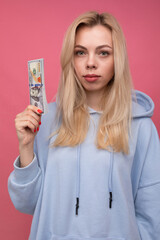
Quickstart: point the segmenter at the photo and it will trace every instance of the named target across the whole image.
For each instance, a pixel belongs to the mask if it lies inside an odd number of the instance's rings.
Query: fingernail
[[[38,126],[37,131],[39,131],[39,127]]]
[[[42,110],[38,109],[37,112],[41,114],[42,112]]]
[[[40,120],[39,125],[41,125],[41,121]]]
[[[36,129],[34,129],[34,132],[36,132]]]

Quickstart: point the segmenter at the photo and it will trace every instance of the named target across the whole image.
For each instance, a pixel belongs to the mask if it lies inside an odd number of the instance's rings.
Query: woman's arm
[[[139,177],[140,175],[139,181],[138,188],[135,200],[135,212],[139,229],[140,234],[142,240],[159,240],[160,232],[160,146],[159,137],[156,129],[153,123],[150,119],[143,119],[139,132],[139,136],[138,138],[136,156],[135,154],[136,161],[143,163]],[[139,170],[137,168],[137,173]]]
[[[54,131],[55,123],[56,107],[56,103],[54,102],[49,104],[48,105],[49,109],[48,113],[42,116],[42,123],[40,130],[38,133],[33,130],[37,129],[39,123],[37,122],[41,121],[41,116],[38,115],[39,119],[34,115],[37,119],[36,123],[37,125],[33,124],[32,128],[27,130],[27,136],[20,128],[20,133],[19,137],[23,144],[22,153],[20,150],[20,156],[15,160],[14,165],[14,170],[10,175],[8,181],[8,190],[12,201],[14,205],[19,211],[30,214],[33,214],[38,200],[41,196],[41,192],[43,187],[43,181],[45,174],[46,164],[47,166],[48,151],[50,142],[49,135]],[[34,148],[32,148],[32,142],[34,139]],[[24,144],[29,142],[31,142],[30,146]],[[28,110],[24,114],[26,117]],[[37,115],[35,110],[34,113]],[[29,126],[27,124],[27,129]],[[25,126],[26,122],[23,126]],[[37,108],[34,109],[37,110]]]
[[[41,181],[42,177],[41,174],[41,170],[38,163],[37,155],[37,151],[35,141],[35,137],[39,129],[39,125],[41,124],[41,119],[40,110],[34,106],[30,105],[22,112],[17,115],[15,121],[15,125],[19,143],[19,156],[14,163],[14,171],[10,175],[8,181],[8,188],[11,199],[16,209],[22,212],[32,214],[36,205],[40,190],[41,186]]]

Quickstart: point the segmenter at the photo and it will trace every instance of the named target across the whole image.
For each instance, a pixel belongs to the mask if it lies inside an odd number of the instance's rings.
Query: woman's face
[[[111,31],[107,28],[101,25],[95,25],[97,26],[89,27],[85,26],[81,28],[77,31],[75,42],[74,57],[74,61],[75,71],[78,78],[82,85],[86,91],[91,93],[91,91],[100,94],[102,93],[105,87],[112,78],[114,74],[114,62],[113,53],[112,38]]]

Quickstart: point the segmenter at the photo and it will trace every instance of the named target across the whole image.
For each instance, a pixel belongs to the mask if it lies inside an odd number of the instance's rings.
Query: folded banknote
[[[44,59],[37,59],[29,61],[28,62],[28,68],[29,82],[30,100],[30,104],[35,106],[41,109],[44,114],[46,114],[48,111],[48,107],[47,103],[45,90],[44,75]]]

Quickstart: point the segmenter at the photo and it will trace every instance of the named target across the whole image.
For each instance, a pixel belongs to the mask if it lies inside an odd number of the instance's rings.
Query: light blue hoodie
[[[131,126],[131,134],[129,142],[130,146],[130,152],[128,156],[122,153],[114,153],[104,150],[100,150],[96,148],[95,143],[96,131],[99,118],[101,113],[89,108],[91,121],[88,133],[85,140],[81,145],[74,147],[63,147],[49,148],[48,145],[55,140],[53,136],[49,142],[48,137],[53,130],[56,107],[56,103],[49,103],[49,113],[43,116],[41,128],[35,140],[35,155],[31,164],[24,168],[19,168],[19,156],[14,163],[14,169],[9,178],[8,185],[10,196],[14,205],[19,211],[33,215],[32,227],[29,240],[160,240],[160,149],[159,138],[155,126],[150,118],[153,113],[154,105],[151,99],[143,93],[136,91],[137,103],[133,98],[133,118]]]

